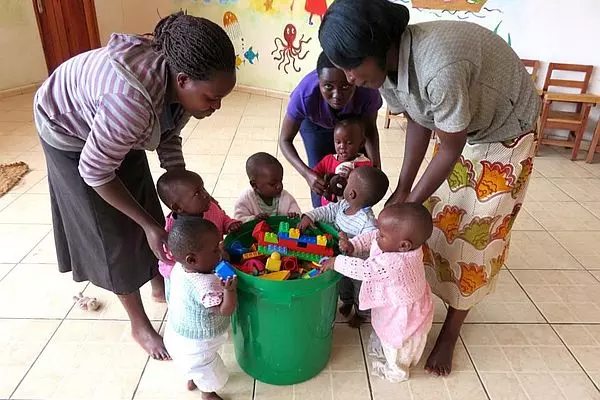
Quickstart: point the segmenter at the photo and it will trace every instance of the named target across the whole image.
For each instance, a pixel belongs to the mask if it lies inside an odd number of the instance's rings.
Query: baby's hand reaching
[[[229,262],[230,260],[230,256],[229,254],[224,247],[224,243],[222,240],[219,244],[219,248],[220,254],[222,259]]]
[[[221,282],[226,292],[227,291],[235,291],[237,287],[237,281],[236,276],[232,276],[234,277],[227,278],[227,280],[221,280]]]
[[[323,272],[334,269],[335,261],[335,257],[331,257],[324,261],[322,265],[321,266],[321,271]]]
[[[340,250],[344,255],[348,256],[352,256],[354,252],[354,247],[344,232],[339,232],[339,241],[338,246]]]
[[[271,216],[267,213],[261,213],[256,216],[256,219],[261,220],[266,220]]]
[[[234,221],[229,227],[227,233],[230,233],[235,232],[239,230],[242,224],[242,222],[240,221]]]
[[[309,228],[309,227],[316,228],[316,227],[313,220],[309,217],[305,215],[301,217],[301,219],[297,226],[298,229],[302,232]]]
[[[288,218],[293,219],[299,218],[300,216],[301,215],[295,212],[289,212],[288,214]]]

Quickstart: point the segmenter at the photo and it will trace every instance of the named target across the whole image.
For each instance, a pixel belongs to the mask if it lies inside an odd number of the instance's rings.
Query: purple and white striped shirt
[[[165,114],[165,98],[168,79],[167,65],[164,58],[153,51],[148,38],[121,34],[113,34],[106,47],[83,53],[63,63],[45,82],[36,94],[34,109],[39,134],[45,142],[58,149],[72,151],[80,151],[79,172],[86,183],[93,187],[102,185],[114,179],[116,170],[131,149],[157,150],[162,169],[184,165],[180,132],[191,116],[179,104],[171,108],[172,121],[161,127],[159,122],[167,118]]]

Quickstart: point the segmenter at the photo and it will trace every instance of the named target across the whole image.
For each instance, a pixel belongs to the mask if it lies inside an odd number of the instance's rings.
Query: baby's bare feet
[[[217,393],[213,392],[207,393],[209,392],[202,392],[202,399],[209,400],[223,400]]]
[[[343,305],[339,307],[339,311],[342,316],[347,317],[349,316],[353,308],[353,304],[343,304]]]
[[[187,385],[187,390],[189,391],[193,391],[197,389],[197,387],[193,380],[188,380]]]
[[[348,323],[350,327],[359,329],[358,328],[367,320],[364,317],[360,316],[356,313],[355,313]]]

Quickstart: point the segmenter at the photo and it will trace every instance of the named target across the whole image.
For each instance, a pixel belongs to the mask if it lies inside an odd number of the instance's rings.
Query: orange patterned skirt
[[[533,166],[533,159],[537,141],[534,133],[529,133],[507,142],[466,145],[459,160],[447,179],[425,204],[433,216],[434,230],[424,249],[427,279],[434,293],[453,308],[465,310],[475,305],[494,290],[499,271],[507,257],[511,229],[522,205]]]

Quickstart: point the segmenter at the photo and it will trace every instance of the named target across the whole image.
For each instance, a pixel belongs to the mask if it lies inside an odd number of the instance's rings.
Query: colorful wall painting
[[[303,60],[308,54],[310,50],[306,50],[304,54],[302,54],[303,49],[303,45],[309,43],[312,38],[310,37],[306,40],[304,40],[304,33],[300,38],[297,46],[294,44],[297,36],[297,32],[296,27],[292,24],[287,24],[284,29],[283,34],[283,39],[279,37],[275,37],[274,42],[275,46],[275,50],[272,51],[271,55],[274,55],[274,60],[279,62],[277,69],[281,70],[282,65],[285,73],[288,74],[287,67],[291,64],[294,71],[300,72],[301,68],[295,65],[297,60]]]
[[[412,0],[412,7],[417,8],[434,9],[438,10],[459,11],[464,11],[479,12],[487,0]]]
[[[318,16],[321,22],[327,10],[328,6],[326,0],[304,0],[304,10],[309,14],[308,21],[309,25],[313,25],[313,17]],[[296,0],[292,0],[292,3],[289,9],[293,10]]]

